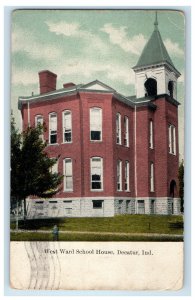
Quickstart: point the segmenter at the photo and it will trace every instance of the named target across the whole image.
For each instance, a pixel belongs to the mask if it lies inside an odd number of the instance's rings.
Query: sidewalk
[[[59,231],[59,234],[90,234],[95,235],[93,234],[99,235],[103,235],[128,236],[145,236],[150,237],[148,236],[155,237],[170,237],[179,238],[183,238],[183,235],[177,234],[170,234],[152,233],[132,233],[114,232],[101,232],[83,231]],[[25,233],[23,232],[40,233],[51,233],[51,231],[49,230],[13,230],[13,229],[9,231],[12,232],[18,232]]]

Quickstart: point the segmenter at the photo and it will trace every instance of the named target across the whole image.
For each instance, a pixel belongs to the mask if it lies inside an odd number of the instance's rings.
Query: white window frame
[[[154,125],[153,120],[150,120],[149,123],[149,145],[150,149],[154,149]]]
[[[35,118],[35,127],[39,126],[38,125],[39,123],[42,127],[43,126],[44,120],[42,115],[36,115]],[[44,135],[42,134],[39,136],[42,141],[44,141]],[[38,122],[38,118],[41,118],[43,120],[40,122]]]
[[[64,166],[64,173],[63,171],[64,177],[64,191],[67,192],[72,192],[73,190],[73,166],[72,159],[70,158],[65,158],[63,162]],[[66,163],[67,161],[71,161],[71,174],[67,176],[66,173]],[[66,179],[68,178],[66,177],[71,178],[72,178],[71,183],[72,181],[72,188],[67,188]]]
[[[150,192],[154,192],[154,163],[152,162],[150,162]]]
[[[104,200],[100,200],[98,199],[96,200],[92,200],[93,208],[94,209],[98,209],[96,210],[101,209],[102,210],[104,206]],[[94,205],[98,203],[102,205],[98,206],[96,206]]]
[[[101,157],[91,157],[90,162],[90,187],[91,191],[103,191],[103,158]],[[100,181],[96,180],[92,180],[93,173],[92,172],[93,164],[93,160],[99,160],[100,162]],[[95,182],[96,182],[96,181],[101,183],[101,188],[99,189],[95,189],[92,187],[92,183]]]
[[[124,145],[127,147],[129,147],[129,119],[126,115],[124,118],[124,132],[125,130],[124,135]]]
[[[174,125],[170,124],[169,123],[168,129],[169,145],[169,153],[175,155],[176,155],[176,129]]]
[[[102,140],[102,108],[96,107],[91,107],[90,110],[90,114],[89,112],[90,116],[90,141],[93,142],[101,142]],[[95,127],[95,124],[93,123],[94,119],[93,115],[93,111],[99,111],[100,117],[100,124],[96,124],[97,128],[96,129],[98,130],[93,130],[91,129]],[[100,139],[92,139],[91,132],[94,131],[100,132]]]
[[[66,110],[62,112],[63,124],[63,131],[62,129],[63,133],[63,143],[68,143],[66,144],[71,143],[72,143],[72,114],[71,110]],[[65,116],[68,114],[70,114],[70,129],[67,130],[65,127]],[[66,141],[65,138],[65,133],[70,133],[71,137],[70,141]]]
[[[117,191],[122,191],[122,162],[123,161],[119,160],[117,162]]]
[[[130,191],[130,166],[129,161],[125,161],[125,190],[126,192]]]
[[[53,112],[49,113],[49,143],[50,145],[54,145],[57,144],[57,124],[58,126],[57,122],[58,123],[57,113],[56,112]],[[56,130],[55,131],[56,133],[53,133],[51,134],[52,129],[51,131],[51,119],[52,115],[55,115],[56,117]],[[55,143],[51,143],[51,135],[56,135],[56,142]]]
[[[121,133],[121,115],[122,114],[118,113],[116,115],[116,143],[120,145],[122,144]]]

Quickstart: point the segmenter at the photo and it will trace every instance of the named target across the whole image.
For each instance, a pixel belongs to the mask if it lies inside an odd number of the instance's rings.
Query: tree
[[[184,164],[183,159],[179,166],[179,176],[178,174],[179,182],[179,195],[181,199],[181,211],[184,212]]]
[[[56,163],[57,159],[53,159],[49,158],[45,150],[47,145],[40,137],[43,132],[44,127],[40,125],[37,127],[28,127],[21,135],[15,128],[14,120],[12,118],[11,129],[11,195],[15,197],[21,201],[22,199],[24,202],[24,217],[25,219],[27,214],[26,207],[26,198],[29,196],[36,196],[44,198],[48,198],[53,196],[59,191],[63,176],[57,173],[52,173],[51,168]]]

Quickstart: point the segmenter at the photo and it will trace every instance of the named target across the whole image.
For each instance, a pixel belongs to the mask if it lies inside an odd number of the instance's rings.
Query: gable
[[[116,91],[112,88],[101,82],[97,80],[92,82],[82,86],[81,89],[84,90],[88,90],[101,91],[110,92],[114,92]]]

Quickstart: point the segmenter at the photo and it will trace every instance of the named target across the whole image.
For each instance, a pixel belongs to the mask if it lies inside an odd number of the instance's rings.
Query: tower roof
[[[136,68],[144,66],[153,65],[159,63],[167,63],[172,66],[175,70],[177,70],[174,65],[169,55],[161,37],[161,35],[158,29],[158,25],[157,14],[156,12],[156,18],[154,24],[154,30],[150,38],[146,44],[136,65],[134,68]]]

